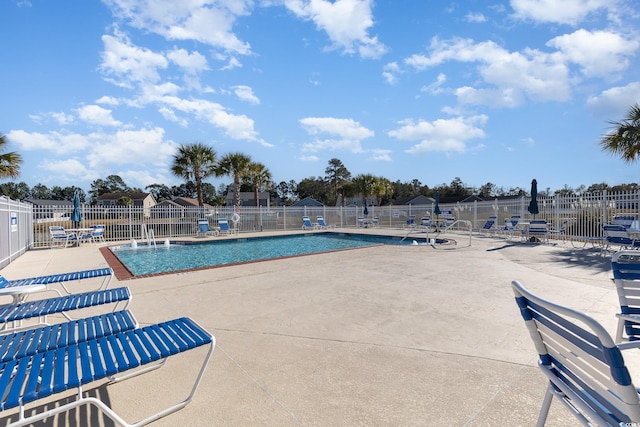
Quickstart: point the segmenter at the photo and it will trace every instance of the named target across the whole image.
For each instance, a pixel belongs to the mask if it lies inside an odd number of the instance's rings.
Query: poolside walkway
[[[180,316],[190,316],[215,335],[218,344],[196,397],[185,409],[155,422],[154,426],[497,426],[530,426],[535,424],[546,385],[536,366],[536,353],[515,304],[510,282],[515,278],[540,295],[591,314],[614,334],[618,304],[608,259],[594,249],[576,249],[568,245],[515,244],[501,239],[474,237],[470,247],[467,236],[457,236],[458,246],[382,246],[124,281],[113,280],[110,287],[129,285],[134,296],[130,307],[142,325]],[[185,395],[203,354],[196,351],[170,361],[163,369],[119,384],[88,389],[132,422]],[[79,248],[31,250],[1,271],[8,279],[107,266],[97,245],[84,245]],[[94,424],[96,415],[79,410],[68,419],[51,419],[41,425],[56,426]],[[553,403],[547,426],[576,425],[575,420],[560,403]],[[405,234],[400,230],[372,229],[364,232]],[[71,284],[71,291],[80,291],[90,283]]]

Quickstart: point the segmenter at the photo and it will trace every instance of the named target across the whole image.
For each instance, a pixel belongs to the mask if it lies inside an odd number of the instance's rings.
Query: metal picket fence
[[[232,225],[235,218],[239,232],[300,230],[302,226],[302,216],[308,216],[315,222],[317,216],[323,216],[327,224],[342,228],[354,228],[364,224],[358,219],[365,217],[363,206],[327,207],[242,207],[236,210],[227,206],[210,209],[164,206],[151,209],[133,206],[104,208],[82,204],[82,222],[76,225],[70,221],[70,205],[51,206],[41,208],[0,197],[0,267],[30,248],[46,247],[51,245],[49,226],[60,225],[66,228],[82,228],[100,224],[105,224],[105,240],[113,242],[118,241],[145,240],[151,231],[157,241],[196,235],[198,218],[207,218],[214,228],[219,218],[226,218]],[[619,193],[607,193],[566,197],[554,196],[538,196],[539,213],[535,217],[546,219],[555,230],[563,227],[565,238],[576,241],[583,241],[602,236],[601,224],[610,222],[615,214],[632,214],[638,217],[640,202],[639,191]],[[516,198],[441,204],[440,209],[444,212],[449,212],[454,219],[470,221],[474,228],[481,228],[489,216],[496,216],[498,226],[513,215],[519,215],[525,220],[533,217],[527,210],[530,199],[524,196]],[[402,228],[406,226],[408,217],[415,216],[418,223],[422,215],[436,218],[433,205],[391,205],[387,206],[367,206],[367,219],[377,218],[377,226],[385,228]]]

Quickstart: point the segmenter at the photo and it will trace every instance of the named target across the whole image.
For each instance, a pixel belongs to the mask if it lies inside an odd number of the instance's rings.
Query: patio
[[[601,256],[599,249],[575,248],[569,243],[554,245],[517,244],[489,237],[474,237],[470,247],[462,235],[457,246],[382,246],[117,282],[115,277],[110,287],[129,286],[134,297],[130,308],[142,325],[187,315],[209,330],[218,339],[215,351],[194,401],[181,411],[155,422],[154,426],[256,425],[275,426],[383,425],[526,426],[535,424],[547,383],[535,365],[538,359],[514,300],[509,282],[516,278],[538,295],[589,313],[614,334],[618,301],[611,277],[610,258]],[[199,353],[172,360],[161,370],[115,385],[88,388],[88,392],[104,400],[128,420],[138,420],[184,393],[196,372],[191,363],[202,359]],[[96,244],[59,250],[31,250],[0,271],[7,279],[107,266]],[[553,402],[547,426],[575,425],[574,418],[559,403]],[[86,425],[96,414],[79,410],[67,419],[50,419],[44,425]],[[361,229],[357,232],[405,234],[402,230]],[[640,363],[625,355],[635,374],[640,373]],[[4,424],[16,411],[7,411],[0,424]],[[82,285],[74,284],[71,291],[82,291]],[[53,402],[64,399],[66,395],[57,395]]]

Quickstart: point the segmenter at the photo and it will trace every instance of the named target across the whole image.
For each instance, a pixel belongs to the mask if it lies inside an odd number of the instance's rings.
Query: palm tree
[[[367,201],[367,197],[373,194],[376,177],[370,174],[360,174],[353,178],[352,183],[356,192],[360,194],[363,198],[364,205],[364,209],[366,212]]]
[[[258,207],[259,205],[259,194],[260,190],[270,185],[272,177],[270,171],[261,163],[251,163],[248,168],[248,177],[254,190],[254,194],[255,206]]]
[[[613,128],[612,131],[601,138],[600,144],[603,150],[611,152],[613,154],[619,154],[625,162],[630,163],[636,160],[640,157],[640,104],[637,103],[630,107],[625,118],[619,122],[609,121]]]
[[[392,183],[387,178],[381,177],[375,177],[372,188],[372,193],[376,198],[376,205],[379,206],[382,204],[382,198],[385,196],[389,196],[393,194],[394,187]]]
[[[240,192],[242,179],[249,176],[249,167],[251,163],[251,158],[247,155],[237,152],[239,153],[227,153],[220,161],[217,168],[216,173],[218,176],[227,175],[233,177],[234,199],[233,205],[236,207],[240,206]]]
[[[175,154],[171,168],[172,173],[183,178],[188,181],[195,181],[197,197],[199,206],[204,206],[202,187],[202,180],[215,174],[217,165],[216,162],[216,153],[212,148],[201,143],[193,143],[195,144],[181,145],[179,148],[177,154]]]
[[[18,177],[20,172],[20,164],[22,163],[22,159],[21,155],[15,152],[7,152],[3,154],[1,153],[5,150],[5,146],[9,143],[1,133],[0,135],[0,178],[12,178],[14,179]]]

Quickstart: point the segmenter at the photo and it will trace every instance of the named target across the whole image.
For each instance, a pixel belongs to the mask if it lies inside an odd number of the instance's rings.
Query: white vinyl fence
[[[26,251],[30,247],[33,242],[33,221],[32,204],[22,203],[0,196],[0,269],[7,265]]]

